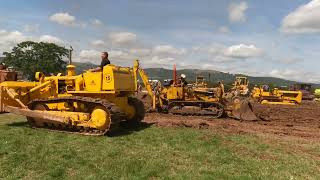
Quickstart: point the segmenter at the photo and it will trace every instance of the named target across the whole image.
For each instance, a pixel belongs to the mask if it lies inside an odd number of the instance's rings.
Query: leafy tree
[[[30,80],[34,80],[34,76],[36,72],[40,71],[46,74],[61,72],[65,71],[66,63],[63,59],[67,57],[69,52],[68,49],[59,46],[53,43],[52,43],[25,41],[18,44],[12,49],[12,52],[3,52],[4,57],[3,61],[7,66],[11,66],[15,69],[22,72]]]

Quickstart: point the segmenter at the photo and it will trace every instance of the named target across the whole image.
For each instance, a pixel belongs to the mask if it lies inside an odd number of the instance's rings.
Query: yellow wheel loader
[[[199,74],[196,78],[196,82],[192,85],[195,87],[200,88],[204,88],[208,87],[208,85],[204,77],[205,76],[200,76]]]
[[[258,88],[259,87],[255,87],[253,88],[251,96],[260,103],[262,104],[266,104],[285,105],[296,105],[301,103],[302,101],[302,92],[300,91],[278,90],[280,89],[274,88],[274,89],[270,91],[268,86],[267,85],[263,85]]]
[[[99,72],[93,72],[87,71],[82,74],[76,75],[75,70],[75,66],[70,63],[67,67],[67,71],[66,75],[59,74],[55,76],[46,76],[40,72],[36,73],[36,82],[5,81],[0,84],[0,113],[9,112],[26,116],[31,126],[47,128],[54,130],[85,134],[86,135],[103,135],[110,131],[118,125],[120,121],[125,120],[134,123],[141,121],[144,117],[145,113],[143,103],[134,96],[137,90],[137,77],[133,68],[122,67],[113,65],[107,65]]]
[[[135,71],[139,73],[148,93],[152,99],[152,109],[159,112],[184,115],[189,115],[208,116],[218,118],[224,115],[237,119],[242,120],[256,120],[257,118],[253,112],[251,103],[249,101],[241,99],[240,97],[236,96],[232,93],[225,93],[223,85],[221,82],[219,87],[214,88],[191,86],[193,85],[188,86],[182,78],[178,81],[175,66],[174,69],[174,74],[172,80],[154,90],[149,83],[147,74],[140,67],[139,61],[136,61],[134,67]]]
[[[238,76],[238,78],[237,76],[233,85],[232,90],[238,91],[237,92],[238,94],[242,96],[248,96],[249,94],[249,79],[248,81],[247,77]]]

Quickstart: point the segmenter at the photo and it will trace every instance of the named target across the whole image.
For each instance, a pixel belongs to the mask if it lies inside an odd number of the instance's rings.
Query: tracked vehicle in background
[[[295,84],[291,86],[290,86],[289,90],[294,91],[301,91],[302,93],[302,100],[313,100],[315,97],[312,92],[312,84],[300,83],[296,83],[298,84]]]
[[[140,66],[139,61],[136,61],[134,67],[135,71],[139,73],[146,89],[149,95],[152,99],[152,110],[160,112],[183,115],[206,116],[217,118],[227,115],[229,117],[241,120],[256,120],[257,118],[253,112],[252,106],[249,101],[238,96],[233,92],[224,92],[224,87],[222,83],[217,87],[210,88],[203,84],[202,82],[195,85],[186,85],[182,80],[177,78],[176,68],[174,66],[173,79],[165,84],[158,87],[156,90],[151,87],[148,80],[148,76]]]
[[[302,100],[302,93],[301,91],[297,91],[281,90],[277,88],[270,90],[269,86],[265,85],[263,85],[259,87],[254,87],[251,94],[252,98],[256,100],[258,102],[262,104],[281,105],[296,105],[301,104]]]

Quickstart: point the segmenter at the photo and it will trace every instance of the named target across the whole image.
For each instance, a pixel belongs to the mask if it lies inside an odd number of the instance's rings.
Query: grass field
[[[0,179],[44,179],[60,178],[77,179],[186,179],[305,179],[320,179],[320,143],[288,138],[278,138],[270,136],[244,135],[235,135],[212,131],[183,128],[169,128],[145,127],[132,132],[123,129],[112,137],[92,137],[45,131],[29,128],[23,117],[8,114],[1,115],[0,126]]]

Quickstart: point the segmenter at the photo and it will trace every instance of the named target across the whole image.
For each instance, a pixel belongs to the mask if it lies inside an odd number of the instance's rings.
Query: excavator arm
[[[150,82],[149,84],[149,80],[148,76],[140,66],[139,60],[135,60],[134,65],[134,72],[136,81],[137,83],[138,73],[142,80],[147,91],[149,96],[152,98],[152,107],[155,111],[157,104],[161,103],[159,97],[158,99],[152,89]]]

